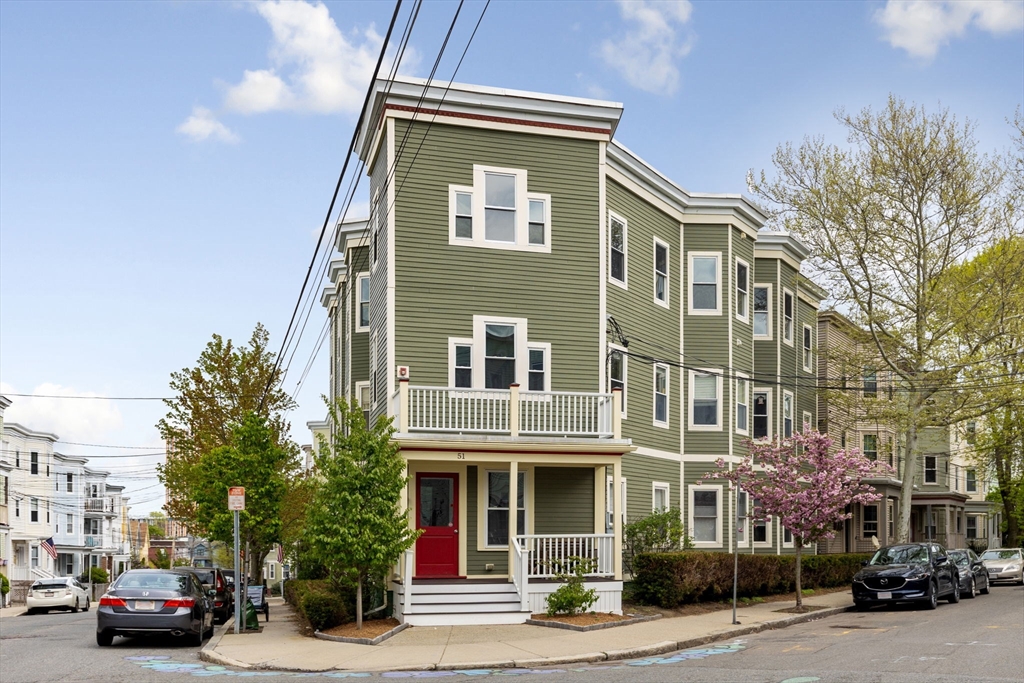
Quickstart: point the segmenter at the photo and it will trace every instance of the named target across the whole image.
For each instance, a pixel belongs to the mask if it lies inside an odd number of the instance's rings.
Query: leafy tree
[[[960,123],[946,109],[933,114],[891,96],[886,107],[877,113],[869,109],[850,115],[841,110],[835,116],[848,132],[848,149],[826,143],[823,137],[805,139],[799,147],[781,145],[772,157],[777,177],[749,175],[751,190],[769,205],[772,226],[794,232],[809,244],[818,273],[848,317],[866,330],[884,370],[890,372],[900,389],[900,424],[906,449],[899,474],[902,484],[897,539],[908,539],[912,496],[920,455],[918,434],[925,425],[946,424],[963,405],[951,407],[947,400],[962,367],[961,351],[953,341],[955,326],[943,282],[948,270],[981,247],[1013,221],[1003,182],[1007,175],[1002,160],[979,153],[972,122]]]
[[[148,524],[148,529],[150,538],[155,539],[164,539],[166,536],[163,528],[155,524]]]
[[[408,480],[403,459],[396,444],[391,439],[394,430],[390,419],[380,418],[372,428],[368,427],[362,411],[339,399],[334,405],[328,405],[332,427],[330,440],[321,437],[315,461],[319,483],[308,509],[305,534],[308,553],[328,571],[329,577],[337,588],[346,583],[356,585],[356,608],[357,630],[362,628],[362,600],[364,583],[387,575],[402,553],[413,545],[420,532],[410,529],[406,513],[400,509],[400,502]]]
[[[197,526],[207,530],[209,539],[233,544],[234,513],[228,509],[228,487],[245,486],[246,506],[240,513],[240,542],[250,550],[247,555],[248,575],[257,577],[265,556],[280,538],[282,526],[281,509],[286,490],[287,473],[295,467],[295,449],[280,446],[273,428],[265,419],[253,413],[247,413],[241,422],[231,427],[230,445],[218,447],[201,456],[194,469],[193,491]]]
[[[232,445],[232,425],[241,424],[247,414],[253,413],[265,420],[275,443],[285,446],[290,424],[284,419],[284,412],[294,407],[294,402],[280,386],[283,371],[275,368],[275,355],[268,350],[269,332],[258,323],[247,345],[239,347],[215,334],[201,354],[196,366],[171,373],[170,387],[177,396],[164,400],[169,412],[156,425],[169,450],[166,462],[158,467],[158,474],[167,491],[166,509],[170,516],[183,522],[199,535],[207,535],[208,530],[197,525],[194,490],[196,465],[202,456],[217,448]]]
[[[835,537],[835,523],[851,518],[846,506],[854,504],[869,504],[882,498],[864,479],[889,472],[889,465],[868,460],[855,449],[830,450],[833,444],[832,439],[812,429],[785,439],[751,443],[748,456],[730,470],[722,458],[716,461],[720,471],[708,473],[705,478],[725,479],[746,492],[758,505],[751,510],[750,518],[761,520],[777,518],[792,535],[796,556],[796,607],[802,611],[801,563],[802,547]]]
[[[166,551],[163,549],[159,549],[153,562],[153,563],[157,569],[171,569],[171,562]]]

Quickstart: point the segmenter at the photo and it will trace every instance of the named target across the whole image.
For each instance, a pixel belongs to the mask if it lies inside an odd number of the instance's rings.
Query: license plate
[[[55,593],[51,592],[45,592],[44,595],[44,597],[53,597]]]
[[[151,611],[155,609],[155,601],[146,601],[136,600],[134,604],[136,610],[146,610]]]
[[[879,600],[887,600],[892,599],[892,593],[890,592],[879,592],[877,596]]]

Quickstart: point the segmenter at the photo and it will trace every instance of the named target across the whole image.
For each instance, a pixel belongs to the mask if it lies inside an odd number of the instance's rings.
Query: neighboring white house
[[[3,415],[5,410],[11,403],[10,399],[0,395],[0,573],[9,577],[10,567],[12,559],[11,536],[11,529],[9,523],[10,481],[12,466],[7,456],[8,445],[6,440],[3,436]]]
[[[59,576],[79,576],[85,571],[87,550],[85,545],[83,520],[84,502],[84,473],[87,462],[86,458],[67,456],[55,452],[54,492],[55,500],[54,504],[53,537],[58,555],[55,564],[55,574]]]
[[[28,581],[54,576],[54,561],[39,543],[53,536],[54,512],[54,444],[58,439],[57,435],[31,430],[19,424],[7,422],[4,426],[3,452],[12,468],[10,473],[9,516],[12,559],[8,574],[11,581]]]
[[[83,522],[84,544],[89,558],[88,562],[91,566],[102,567],[115,576],[129,566],[130,559],[129,538],[125,528],[127,519],[123,493],[124,487],[108,483],[109,472],[91,469],[85,466],[83,475],[84,481],[84,503]]]

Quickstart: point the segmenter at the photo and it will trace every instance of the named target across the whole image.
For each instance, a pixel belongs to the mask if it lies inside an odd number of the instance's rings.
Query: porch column
[[[508,527],[508,580],[512,582],[515,557],[513,546],[515,538],[517,534],[518,500],[518,462],[514,460],[509,463],[509,493],[508,508],[509,512]]]
[[[399,379],[399,396],[398,433],[403,434],[408,433],[409,419],[409,377],[403,377]]]
[[[614,579],[622,580],[622,509],[623,504],[621,482],[622,478],[621,457],[615,457],[613,465],[613,539],[614,557],[613,561]]]
[[[881,526],[879,535],[881,538],[881,545],[886,547],[889,543],[887,534],[888,524],[888,517],[887,513],[888,505],[888,497],[883,497],[880,502],[880,514]]]

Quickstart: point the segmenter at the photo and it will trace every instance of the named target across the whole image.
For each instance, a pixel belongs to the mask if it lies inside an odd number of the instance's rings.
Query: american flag
[[[56,550],[54,542],[52,537],[51,537],[41,542],[40,544],[49,555],[56,561],[58,554]]]
[[[283,563],[283,546],[279,545],[277,547],[277,562],[279,563]]]

